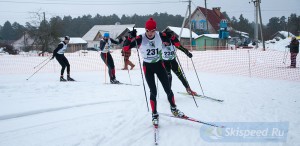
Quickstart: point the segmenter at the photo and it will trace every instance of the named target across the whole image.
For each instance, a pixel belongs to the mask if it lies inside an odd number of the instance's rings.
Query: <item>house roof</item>
[[[69,45],[70,44],[87,44],[87,41],[86,41],[79,37],[70,37]],[[62,42],[64,39],[64,37],[59,38]]]
[[[183,28],[183,29],[182,33],[181,38],[190,38],[190,30],[187,28]],[[181,27],[177,27],[169,26],[165,29],[169,29],[171,30],[179,36],[181,29]],[[137,35],[140,35],[145,33],[146,32],[145,28],[135,28],[137,31]],[[133,27],[127,27],[126,30],[123,31],[127,31],[126,34],[128,31],[132,31],[133,29]],[[199,36],[196,33],[192,32],[192,37],[195,38]],[[126,33],[124,32],[123,32],[121,33]]]
[[[290,32],[284,31],[279,31],[277,32],[273,35],[271,36],[274,37],[277,35],[280,35],[284,37],[282,38],[286,38],[296,36]]]
[[[190,38],[190,29],[186,28],[183,28],[181,36],[181,38]],[[179,36],[180,35],[181,27],[177,27],[169,26],[165,29],[170,29],[171,30]],[[194,38],[198,37],[198,35],[192,31],[192,38]]]
[[[201,34],[203,35],[199,35],[196,39],[204,36],[211,38],[219,38],[219,34]]]
[[[219,34],[203,34],[201,35],[200,35],[196,38],[194,39],[197,39],[204,36],[215,39],[219,39]],[[230,36],[227,38],[232,38]]]
[[[97,36],[99,32],[101,35],[106,32],[110,33],[110,37],[113,38],[113,39],[118,37],[120,33],[121,34],[127,27],[133,27],[136,25],[134,24],[128,24],[124,25],[96,25],[91,28],[82,38],[87,41],[91,41],[95,40],[95,39]]]
[[[221,12],[219,17],[214,10],[208,9],[207,10],[207,21],[211,24],[215,31],[219,30],[219,24],[222,19],[226,19],[224,15]],[[198,6],[192,14],[192,18],[194,14],[195,15],[197,11],[200,11],[205,17],[206,15],[206,9],[202,7],[200,7]]]
[[[145,28],[135,28],[137,31],[137,35],[140,35],[145,33],[146,32]],[[128,27],[128,28],[131,32],[133,29],[132,27]]]

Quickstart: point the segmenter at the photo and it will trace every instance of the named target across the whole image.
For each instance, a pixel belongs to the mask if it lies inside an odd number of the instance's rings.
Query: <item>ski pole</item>
[[[193,59],[191,57],[192,64],[195,72],[200,86],[203,96],[205,96],[201,83],[199,79],[199,77],[196,70],[195,66],[193,62]]]
[[[130,84],[132,84],[130,73],[129,69],[127,68],[128,73],[130,81]]]
[[[128,69],[127,65],[128,66],[126,62],[127,62],[125,57],[127,56],[125,56],[126,54],[123,50],[124,58],[124,64],[125,64],[124,68],[126,68],[127,66],[128,75],[130,80],[130,84],[132,84],[130,73],[129,69]]]
[[[42,66],[29,77],[25,80],[28,80],[33,76],[39,71],[52,60],[50,59]]]
[[[34,67],[34,69],[41,65],[43,63],[47,60],[51,58],[51,56],[45,59],[40,63]]]
[[[179,64],[179,66],[182,72],[182,74],[186,81],[188,86],[190,87],[190,86],[188,82],[182,67],[181,64],[181,62],[180,62],[176,52],[175,50],[175,55],[177,56],[175,56]],[[197,103],[193,94],[191,94],[195,103],[196,107],[198,108],[198,107]],[[174,47],[172,44],[171,42],[172,47]]]
[[[106,69],[108,68],[107,59],[107,53],[104,55],[106,56],[105,59],[105,66],[106,64],[105,69],[105,84],[106,82],[106,72],[107,74]]]
[[[140,59],[140,57],[138,47],[137,42],[135,39],[136,46],[138,57],[140,68],[142,78],[143,82],[143,86],[145,95],[146,101],[148,111],[149,113],[149,109],[147,97],[145,86],[144,79],[142,71],[142,65]]]
[[[159,99],[159,94],[158,81],[158,76],[157,79],[157,91],[158,97]]]

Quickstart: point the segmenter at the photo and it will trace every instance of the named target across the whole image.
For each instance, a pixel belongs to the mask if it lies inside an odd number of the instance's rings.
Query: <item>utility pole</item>
[[[206,13],[205,11],[206,15],[205,13],[206,21],[206,30],[208,33],[208,18],[207,5],[206,0],[205,1],[205,5]]]
[[[261,40],[263,44],[263,51],[265,51],[265,43],[263,38],[263,34],[262,23],[261,11],[261,7],[260,6],[261,0],[258,0],[258,6],[259,12],[260,24],[261,38]]]
[[[289,36],[289,16],[287,22],[287,26],[288,38]]]
[[[255,49],[259,48],[258,47],[258,3],[257,5],[258,1],[259,0],[252,0],[252,1],[254,4],[255,10],[254,8],[255,11],[254,17],[255,15],[254,19],[255,18],[254,34]]]
[[[45,43],[44,47],[45,47],[42,52],[43,55],[44,51],[47,51],[48,49],[48,32],[49,34],[48,29],[46,23],[45,12],[43,12],[43,16],[44,20],[43,18],[44,23],[44,27],[43,27],[46,32],[42,34],[44,35],[44,37],[45,41],[44,39]]]
[[[253,1],[255,8],[255,19],[254,34],[254,41],[256,45],[255,46],[256,50],[258,47],[258,17],[260,20],[260,26],[261,34],[261,38],[263,45],[263,51],[265,51],[265,44],[263,38],[262,22],[261,11],[260,5],[261,1],[262,0],[251,0],[252,3]]]
[[[189,22],[190,36],[190,49],[192,52],[192,34],[191,21],[191,0],[189,0]]]
[[[181,38],[181,36],[184,25],[187,20],[188,22],[188,23],[190,31],[190,50],[192,50],[192,32],[191,25],[192,27],[191,20],[191,0],[187,1],[183,1],[185,2],[188,2],[189,3],[187,9],[186,14],[184,18],[183,22],[179,36],[179,41]],[[189,16],[187,16],[187,14],[189,11]],[[185,18],[188,17],[188,20]]]
[[[24,38],[24,47],[23,51],[26,51],[26,40],[25,35],[26,37],[26,31],[23,32]]]

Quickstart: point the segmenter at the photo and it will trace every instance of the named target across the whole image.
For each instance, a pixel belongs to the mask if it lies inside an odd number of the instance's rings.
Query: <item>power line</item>
[[[74,1],[70,2],[44,2],[26,1],[0,1],[0,3],[12,3],[29,4],[41,4],[46,5],[44,4],[60,5],[64,4],[65,5],[134,5],[152,4],[175,3],[180,3],[182,2],[166,1],[125,1],[127,2],[122,1],[118,1],[100,2],[82,3],[74,3]]]

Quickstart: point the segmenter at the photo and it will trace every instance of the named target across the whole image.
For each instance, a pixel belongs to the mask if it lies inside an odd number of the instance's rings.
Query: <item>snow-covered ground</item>
[[[71,75],[79,82],[59,82],[57,73],[39,73],[26,82],[27,74],[1,74],[0,79],[0,146],[72,146],[76,145],[87,146],[122,146],[141,145],[148,146],[153,145],[153,132],[151,118],[151,113],[147,109],[141,77],[140,70],[136,69],[130,72],[132,83],[141,85],[136,86],[104,84],[104,71],[75,72]],[[273,80],[198,72],[202,86],[206,95],[224,100],[224,104],[202,99],[197,99],[198,107],[197,109],[192,98],[176,93],[185,90],[177,77],[173,76],[173,83],[172,88],[174,92],[178,108],[188,115],[197,119],[208,122],[289,122],[289,129],[286,143],[265,142],[235,143],[213,143],[203,140],[200,136],[200,128],[204,125],[168,117],[160,116],[160,146],[180,146],[184,145],[193,146],[203,145],[208,146],[241,146],[297,146],[300,142],[300,108],[299,103],[300,83],[280,80]],[[158,111],[164,113],[170,113],[168,102],[161,86],[159,84]],[[185,71],[192,88],[201,94],[201,91],[195,73],[191,71]],[[129,83],[130,81],[127,71],[117,70],[117,77],[120,81]],[[146,84],[148,99],[149,92]]]
[[[117,79],[122,82],[138,84],[141,86],[117,85],[105,84],[108,80],[104,65],[97,52],[89,52],[85,54],[78,52],[66,55],[71,64],[72,77],[79,82],[58,82],[60,67],[55,60],[50,62],[40,71],[27,81],[26,80],[34,71],[34,67],[48,57],[43,57],[19,55],[15,56],[5,55],[0,57],[0,146],[72,146],[76,145],[85,146],[147,146],[154,145],[154,137],[151,119],[151,112],[148,112],[136,51],[132,51],[131,59],[138,66],[130,72],[130,79],[128,72],[121,70],[124,61],[117,49],[112,54],[115,62]],[[286,142],[265,141],[239,142],[208,142],[200,136],[202,124],[169,117],[160,116],[159,145],[166,146],[197,146],[201,145],[213,146],[297,146],[300,142],[300,108],[299,104],[300,86],[300,68],[292,69],[286,68],[290,63],[284,47],[288,44],[289,40],[280,41],[273,45],[268,45],[268,51],[248,50],[234,50],[193,52],[193,60],[203,88],[205,95],[224,100],[223,104],[203,99],[197,99],[198,109],[191,97],[176,93],[186,91],[174,73],[172,88],[178,108],[187,115],[206,122],[249,122],[253,123],[260,122],[289,122]],[[190,60],[183,53],[177,52],[192,89],[202,94],[199,83]],[[158,89],[158,111],[162,113],[170,113],[168,101],[160,83]],[[149,99],[148,85],[146,85],[146,92]]]

